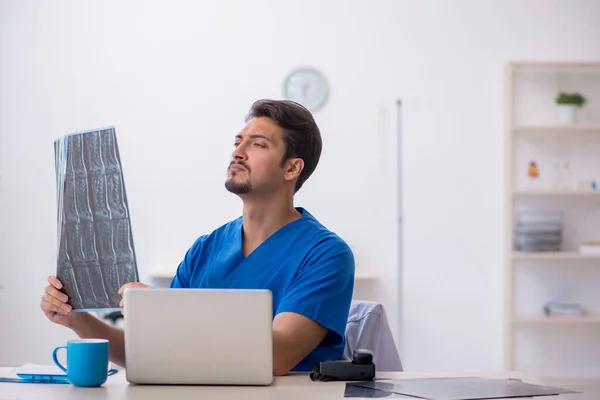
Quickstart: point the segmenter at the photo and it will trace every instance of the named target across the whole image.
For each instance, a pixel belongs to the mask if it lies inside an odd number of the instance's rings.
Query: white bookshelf
[[[600,348],[597,344],[600,336],[600,255],[581,254],[578,250],[580,244],[589,241],[600,241],[600,187],[595,190],[583,182],[594,180],[600,185],[600,62],[516,62],[508,65],[506,71],[506,159],[505,288],[505,369],[510,370],[527,370],[539,376],[556,376],[583,379],[600,376]],[[560,211],[563,216],[563,228],[560,248],[555,251],[515,251],[515,215],[522,210]],[[582,93],[588,101],[579,112],[578,121],[573,125],[560,124],[554,99],[560,91]],[[582,317],[545,317],[542,306],[548,301],[579,302],[585,310]],[[535,160],[540,176],[534,180],[527,176],[528,164]]]

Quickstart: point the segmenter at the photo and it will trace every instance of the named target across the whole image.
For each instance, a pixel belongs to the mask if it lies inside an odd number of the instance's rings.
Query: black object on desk
[[[372,381],[375,377],[375,366],[373,363],[373,354],[370,350],[359,349],[354,351],[352,360],[342,360],[321,362],[313,367],[313,371],[310,375],[311,380],[316,381]]]
[[[105,315],[103,318],[110,321],[111,321],[112,326],[113,324],[114,326],[119,319],[123,319],[124,317],[121,311],[114,311]]]

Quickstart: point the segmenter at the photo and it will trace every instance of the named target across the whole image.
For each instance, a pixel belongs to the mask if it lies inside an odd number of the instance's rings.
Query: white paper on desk
[[[29,363],[27,363],[15,369],[15,374],[32,375],[41,375],[62,376],[66,376],[66,373],[59,368],[58,366],[54,365],[44,365]]]
[[[16,371],[16,368],[14,368],[7,370],[5,373],[1,374],[0,375],[0,379],[4,378],[9,379],[21,379],[17,375],[15,371]]]
[[[432,400],[469,400],[492,399],[501,399],[523,397],[555,395],[577,392],[561,388],[530,384],[517,379],[496,379],[473,377],[445,377],[441,378],[426,378],[400,379],[388,381],[357,382],[349,383],[353,385],[394,393]]]
[[[63,371],[56,365],[44,365],[31,363],[27,363],[17,368],[14,371],[15,374],[30,375],[40,375],[63,376],[68,375]],[[114,368],[113,364],[109,361],[107,370]]]

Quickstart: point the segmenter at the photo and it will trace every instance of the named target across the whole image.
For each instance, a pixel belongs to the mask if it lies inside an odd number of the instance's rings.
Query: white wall
[[[600,3],[593,1],[368,1],[331,1],[115,2],[44,2],[0,1],[0,282],[8,287],[0,291],[0,365],[29,361],[50,362],[49,352],[70,334],[46,321],[37,307],[46,276],[55,270],[55,203],[52,140],[68,132],[116,124],[132,214],[136,248],[143,278],[154,269],[174,268],[193,239],[239,214],[240,202],[221,187],[231,143],[252,100],[263,97],[280,97],[284,74],[299,65],[315,65],[327,75],[332,91],[329,104],[315,115],[324,136],[323,162],[296,199],[353,246],[360,270],[375,270],[382,281],[378,298],[385,303],[401,344],[404,366],[411,370],[496,370],[502,368],[503,246],[503,70],[505,62],[516,59],[600,59]],[[404,100],[403,182],[405,224],[402,280],[398,271],[396,210],[397,196],[395,101]]]

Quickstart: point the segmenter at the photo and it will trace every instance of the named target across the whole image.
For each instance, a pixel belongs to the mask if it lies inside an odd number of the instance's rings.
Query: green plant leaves
[[[557,104],[570,105],[574,105],[578,107],[582,107],[586,102],[586,98],[579,93],[570,93],[560,92],[557,96],[555,100]]]

